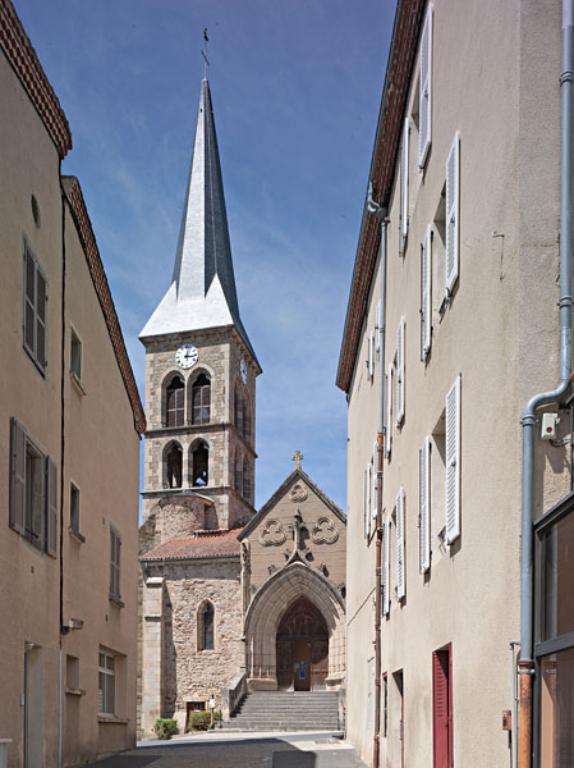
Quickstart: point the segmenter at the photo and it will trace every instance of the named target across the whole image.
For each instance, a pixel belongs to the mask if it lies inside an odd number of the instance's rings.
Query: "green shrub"
[[[205,731],[209,729],[211,725],[211,711],[192,711],[189,716],[187,726],[187,731],[197,730],[198,731]],[[221,719],[221,712],[217,710],[213,712],[213,718],[214,724],[219,722]]]
[[[158,739],[167,740],[171,739],[172,736],[178,734],[178,727],[175,719],[167,718],[161,718],[156,721],[154,728],[156,735]]]

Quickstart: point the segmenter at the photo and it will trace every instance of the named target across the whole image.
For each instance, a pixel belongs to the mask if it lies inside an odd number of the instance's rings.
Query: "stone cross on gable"
[[[304,458],[303,454],[298,450],[297,450],[294,455],[293,454],[292,460],[295,464],[295,469],[300,469],[301,467],[301,463]]]

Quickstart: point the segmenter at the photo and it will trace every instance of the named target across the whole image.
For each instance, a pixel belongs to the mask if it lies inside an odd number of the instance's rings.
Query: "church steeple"
[[[211,328],[234,325],[255,360],[256,356],[240,318],[231,251],[218,146],[209,83],[207,79],[202,80],[196,133],[172,280],[169,289],[140,334],[141,339],[173,333],[182,333]]]

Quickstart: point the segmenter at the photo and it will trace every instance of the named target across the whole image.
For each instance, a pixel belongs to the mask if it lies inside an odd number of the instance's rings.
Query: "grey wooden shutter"
[[[419,66],[419,130],[418,153],[418,164],[420,169],[424,168],[431,144],[432,128],[432,116],[431,112],[432,98],[432,6],[429,5],[421,37],[420,61]]]
[[[445,260],[446,272],[445,276],[447,293],[451,293],[459,274],[459,220],[460,216],[459,207],[460,185],[460,139],[458,131],[451,146],[446,165],[446,256]]]
[[[409,220],[409,136],[410,129],[409,122],[409,118],[404,121],[400,166],[400,250],[403,254],[406,247],[406,240],[408,232]]]
[[[396,595],[398,600],[402,600],[405,596],[406,592],[405,581],[405,546],[404,523],[404,490],[402,485],[396,497],[396,524],[395,528],[396,536],[396,566],[397,570],[396,577]]]
[[[430,438],[426,437],[419,452],[419,569],[421,574],[426,573],[430,567],[430,453],[431,447]]]
[[[427,226],[421,252],[421,359],[426,362],[431,346],[432,312],[431,286],[432,264],[432,238],[430,226]]]
[[[386,395],[385,422],[385,455],[387,458],[391,456],[392,438],[392,394],[393,366],[389,364],[386,379]]]
[[[33,460],[32,485],[32,532],[33,540],[40,549],[45,549],[46,543],[46,511],[47,507],[46,496],[46,483],[45,460],[42,456],[36,455]]]
[[[397,329],[397,370],[396,377],[397,405],[396,422],[399,427],[402,424],[405,414],[405,322],[402,316]]]
[[[14,418],[11,418],[11,449],[10,484],[9,525],[21,535],[24,531],[25,503],[26,447],[26,433],[24,427]]]
[[[459,374],[446,397],[445,410],[446,431],[445,440],[446,465],[445,478],[445,520],[446,540],[449,545],[460,535],[460,416],[461,378]]]
[[[387,516],[384,523],[383,561],[382,575],[383,583],[383,614],[388,615],[390,611],[390,522]]]
[[[56,557],[58,548],[57,544],[58,524],[58,512],[57,501],[58,497],[57,480],[57,470],[56,466],[50,457],[46,457],[46,552],[51,556]]]

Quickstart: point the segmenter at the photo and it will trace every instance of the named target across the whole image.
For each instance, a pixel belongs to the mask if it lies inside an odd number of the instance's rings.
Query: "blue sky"
[[[256,506],[260,506],[292,469],[290,458],[297,448],[305,454],[304,468],[337,503],[346,508],[346,402],[334,381],[394,13],[393,0],[56,0],[15,0],[15,5],[71,124],[74,146],[62,169],[80,178],[141,393],[145,358],[138,334],[170,282],[192,145],[203,65],[200,54],[203,27],[209,27],[210,80],[221,156],[235,270],[242,317],[264,370],[258,381]]]

